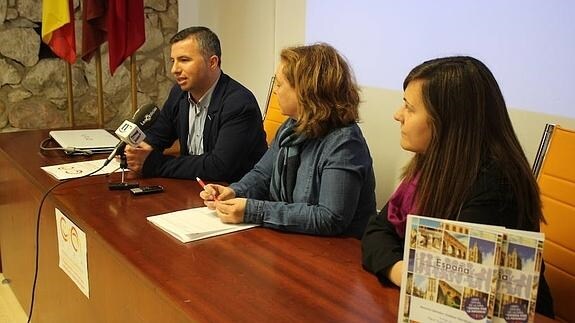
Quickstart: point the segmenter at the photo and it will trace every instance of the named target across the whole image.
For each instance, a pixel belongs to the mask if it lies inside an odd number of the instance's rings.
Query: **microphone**
[[[115,132],[121,141],[116,146],[105,161],[104,166],[105,166],[117,155],[122,153],[126,145],[136,146],[144,140],[146,136],[144,131],[148,129],[159,116],[160,109],[154,104],[149,103],[142,106],[136,111],[132,118],[124,121]]]

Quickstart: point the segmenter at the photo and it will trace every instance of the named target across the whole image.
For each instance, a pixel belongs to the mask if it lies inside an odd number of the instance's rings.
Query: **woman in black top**
[[[493,75],[483,63],[471,57],[447,57],[427,61],[414,68],[404,80],[404,104],[393,116],[401,124],[401,145],[403,149],[413,152],[414,156],[404,169],[401,183],[381,212],[370,219],[362,241],[363,267],[374,274],[382,281],[400,285],[403,266],[403,252],[406,216],[410,213],[456,220],[502,226],[522,230],[539,231],[539,224],[543,219],[538,188],[524,153],[513,129],[502,93]],[[553,303],[547,283],[541,274],[536,311],[544,315],[553,317]]]

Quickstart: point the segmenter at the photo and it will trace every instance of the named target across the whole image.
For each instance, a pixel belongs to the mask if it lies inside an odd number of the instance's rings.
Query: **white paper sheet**
[[[104,163],[106,159],[100,159],[96,160],[84,161],[82,162],[68,163],[50,166],[45,166],[40,168],[42,169],[54,177],[59,180],[67,179],[84,176],[96,170],[101,167]],[[119,166],[119,162],[114,158],[108,165],[101,170],[91,175],[96,175],[107,174],[111,173],[115,171],[120,171]]]

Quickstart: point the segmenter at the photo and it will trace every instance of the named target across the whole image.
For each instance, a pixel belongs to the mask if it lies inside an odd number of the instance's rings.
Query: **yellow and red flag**
[[[42,13],[42,41],[47,44],[56,55],[72,64],[76,61],[76,51],[73,10],[72,0],[43,0]]]

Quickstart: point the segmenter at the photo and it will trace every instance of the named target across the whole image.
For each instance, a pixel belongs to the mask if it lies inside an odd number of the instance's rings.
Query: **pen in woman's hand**
[[[199,177],[198,177],[196,177],[196,180],[205,191],[206,185]],[[214,198],[214,200],[217,200],[217,194],[213,194]]]

